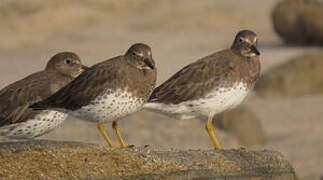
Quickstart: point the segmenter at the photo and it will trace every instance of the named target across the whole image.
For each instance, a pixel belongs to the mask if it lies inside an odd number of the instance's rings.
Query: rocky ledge
[[[74,142],[65,142],[41,140],[33,140],[35,141],[15,142],[6,142],[0,143],[0,179],[150,179],[238,179],[268,179],[272,180],[285,179],[297,179],[293,168],[287,160],[279,152],[267,150],[252,150],[243,149],[221,150],[216,151],[212,150],[179,150],[171,149],[165,150],[149,147],[136,147],[127,149],[111,148],[102,147],[97,145]]]

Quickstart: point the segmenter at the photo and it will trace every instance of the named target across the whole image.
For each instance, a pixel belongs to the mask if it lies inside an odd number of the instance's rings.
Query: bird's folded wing
[[[231,69],[224,65],[227,62],[223,61],[212,61],[213,56],[210,56],[199,60],[185,67],[171,77],[165,82],[154,90],[148,102],[159,102],[167,104],[172,103],[177,104],[185,101],[197,99],[202,97],[209,91],[213,89],[215,85],[221,83],[222,80],[224,80],[226,72],[229,73]]]
[[[41,74],[35,74],[28,77],[22,80],[16,82],[6,87],[0,91],[0,125],[12,124],[12,123],[25,121],[27,117],[32,114],[28,114],[28,106],[34,103],[42,100],[46,98],[51,94],[48,80],[48,76],[40,73]],[[39,78],[35,78],[36,75]]]
[[[103,93],[104,90],[114,88],[117,83],[117,77],[120,76],[122,69],[116,68],[113,65],[109,66],[92,68],[84,72],[79,76],[71,82],[64,87],[48,98],[40,102],[34,104],[30,107],[34,109],[56,109],[54,108],[60,109],[75,110],[80,108],[85,105],[87,105],[100,94]]]

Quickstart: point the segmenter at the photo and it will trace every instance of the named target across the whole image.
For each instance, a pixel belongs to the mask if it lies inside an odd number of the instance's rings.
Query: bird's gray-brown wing
[[[179,71],[171,77],[161,85],[155,89],[149,99],[149,102],[155,102],[169,104],[177,104],[185,101],[197,99],[202,97],[216,86],[224,82],[229,73],[231,73],[231,68],[228,61],[224,58],[219,57],[217,54],[213,54],[197,61],[185,67]]]
[[[35,114],[35,112],[31,112],[28,108],[30,105],[46,98],[52,94],[50,90],[49,79],[50,75],[41,71],[42,72],[35,73],[29,76],[6,87],[0,91],[0,126],[1,126],[18,122],[22,122]]]
[[[90,69],[84,72],[71,82],[67,85],[48,98],[40,102],[34,104],[29,108],[36,109],[60,109],[75,110],[87,105],[106,89],[113,89],[118,86],[118,78],[123,70],[122,66],[119,67],[118,64],[122,61],[118,61],[120,57],[116,57],[116,59],[112,59],[96,65],[91,67]]]

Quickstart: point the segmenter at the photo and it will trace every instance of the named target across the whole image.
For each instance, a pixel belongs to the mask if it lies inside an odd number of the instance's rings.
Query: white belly
[[[246,84],[240,83],[236,83],[232,88],[228,89],[222,88],[217,89],[219,90],[214,90],[209,93],[203,98],[199,100],[194,101],[190,104],[194,105],[192,107],[195,111],[199,112],[201,116],[204,116],[215,115],[231,109],[234,108],[240,104],[248,94],[248,89]]]
[[[149,110],[158,112],[169,116],[178,119],[190,119],[199,117],[204,116],[214,115],[231,109],[235,107],[241,103],[248,93],[248,89],[246,84],[241,83],[237,83],[230,89],[220,88],[216,90],[215,89],[209,93],[204,96],[206,97],[191,101],[187,101],[177,104],[148,103],[144,104],[144,108]]]
[[[153,112],[157,112],[163,114],[172,118],[178,119],[182,120],[191,119],[198,117],[198,113],[197,115],[190,107],[188,107],[186,103],[174,104],[153,103],[145,103],[143,108]]]
[[[137,98],[134,98],[131,93],[124,91],[119,90],[112,93],[109,89],[106,91],[95,99],[88,105],[84,106],[76,111],[70,112],[73,116],[84,120],[96,122],[110,122],[118,119],[140,110],[145,100]]]
[[[5,136],[11,138],[20,139],[24,139],[37,137],[42,135],[48,133],[58,127],[64,122],[68,115],[64,113],[56,111],[50,110],[43,110],[45,111],[40,111],[40,113],[34,117],[34,118],[24,122],[8,125],[1,127],[0,128],[0,136]]]

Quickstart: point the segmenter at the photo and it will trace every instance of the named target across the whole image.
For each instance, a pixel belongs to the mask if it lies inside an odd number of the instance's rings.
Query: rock
[[[215,117],[214,119],[214,123],[215,127],[217,127],[225,131],[226,132],[231,134],[237,138],[240,144],[247,146],[264,145],[266,142],[266,137],[261,125],[260,120],[255,114],[246,107],[242,105],[243,106],[241,106],[230,111],[224,113]]]
[[[308,44],[306,45],[314,44],[323,45],[323,24],[322,20],[323,14],[323,2],[319,0],[283,0],[276,5],[272,12],[272,18],[274,29],[287,44]]]
[[[308,5],[304,10],[304,14],[301,17],[301,21],[303,22],[304,26],[304,28],[303,26],[306,36],[307,34],[308,42],[309,42],[313,44],[318,44],[323,45],[323,1],[319,2],[313,2],[309,4]]]
[[[307,38],[305,37],[304,32],[303,25],[299,18],[301,16],[303,7],[304,7],[304,0],[286,0],[279,2],[274,9],[272,13],[272,18],[274,29],[281,37],[286,43],[291,44],[301,44],[305,43]]]
[[[203,179],[268,179],[272,180],[285,179],[297,179],[293,168],[287,160],[279,152],[266,150],[250,151],[245,149],[225,150],[213,151],[215,150],[186,150],[188,151],[169,149],[171,150],[159,150],[148,147],[138,147],[127,149],[111,149],[89,144],[73,142],[64,142],[40,140],[36,141],[14,142],[0,143],[0,175],[1,179],[98,179]]]
[[[279,97],[289,97],[314,94],[323,94],[323,78],[322,74],[323,70],[323,50],[312,54],[309,54],[294,58],[290,60],[283,64],[273,68],[265,73],[260,78],[256,84],[255,89],[256,94],[264,98]]]

